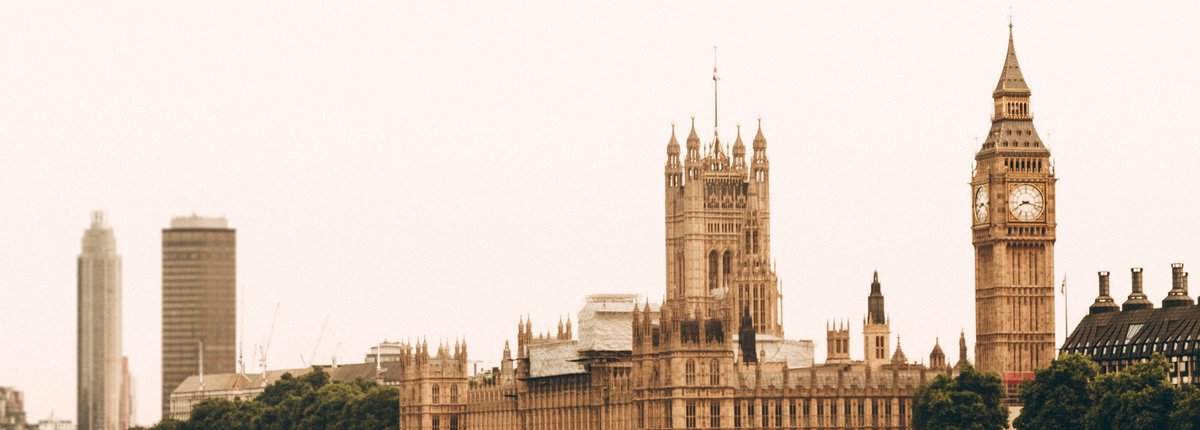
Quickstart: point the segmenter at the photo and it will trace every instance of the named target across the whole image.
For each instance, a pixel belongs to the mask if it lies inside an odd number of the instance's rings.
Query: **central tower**
[[[1054,326],[1053,251],[1055,240],[1055,176],[1048,149],[1044,146],[1034,127],[1030,100],[1031,92],[1024,79],[1016,57],[1011,23],[1007,55],[999,81],[993,93],[994,109],[991,126],[985,141],[975,157],[976,163],[970,190],[973,243],[975,249],[976,343],[976,360],[980,369],[999,373],[1008,384],[1030,377],[1035,369],[1046,367],[1054,357]]]
[[[705,303],[716,301],[740,315],[748,311],[756,334],[783,337],[779,304],[781,296],[776,275],[770,263],[770,224],[769,163],[760,119],[752,145],[753,152],[748,165],[739,125],[735,141],[731,149],[722,145],[715,130],[712,139],[702,151],[693,118],[687,144],[686,159],[680,160],[680,148],[673,130],[667,149],[665,172],[666,295],[664,303],[679,303],[683,311],[702,317],[713,317]]]

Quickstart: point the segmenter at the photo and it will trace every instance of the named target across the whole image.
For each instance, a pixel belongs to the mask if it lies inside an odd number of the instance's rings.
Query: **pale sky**
[[[660,301],[664,288],[662,169],[672,121],[684,128],[694,113],[702,136],[712,135],[712,47],[719,44],[721,140],[731,142],[738,121],[750,128],[761,114],[772,168],[772,244],[783,286],[785,335],[815,341],[821,361],[825,320],[851,320],[853,357],[861,358],[860,333],[872,269],[879,269],[893,329],[909,358],[926,360],[937,336],[953,362],[960,328],[974,347],[973,250],[970,241],[970,180],[972,157],[989,126],[991,98],[1005,55],[1010,2],[867,3],[543,2],[69,2],[7,1],[0,4],[0,240],[0,383],[24,391],[30,420],[75,416],[75,261],[91,210],[106,210],[124,262],[124,347],[135,375],[139,424],[159,420],[161,231],[174,215],[224,215],[238,232],[238,283],[245,293],[245,350],[266,339],[276,303],[281,304],[270,353],[272,368],[300,367],[311,354],[326,316],[316,361],[360,362],[371,345],[384,339],[467,337],[472,358],[494,366],[520,315],[530,314],[539,332],[576,312],[587,294],[632,291]],[[1069,278],[1072,326],[1096,295],[1095,271],[1111,270],[1118,303],[1129,293],[1129,267],[1145,266],[1146,292],[1158,304],[1169,289],[1170,262],[1200,270],[1196,118],[1200,116],[1200,2],[1034,2],[1012,1],[1018,58],[1031,89],[1036,127],[1054,154],[1058,174],[1056,279]],[[1062,341],[1062,296],[1058,296],[1058,339]]]

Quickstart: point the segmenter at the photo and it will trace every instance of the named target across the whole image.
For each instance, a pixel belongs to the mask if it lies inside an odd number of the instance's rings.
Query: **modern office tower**
[[[85,231],[82,241],[82,249],[77,262],[78,313],[77,354],[77,427],[82,430],[124,430],[120,425],[120,395],[123,375],[121,327],[122,319],[121,257],[117,253],[113,231],[105,222],[103,212],[93,212],[90,228]]]
[[[201,362],[205,374],[235,373],[236,348],[236,230],[228,228],[225,218],[210,218],[193,216],[172,218],[171,227],[163,230],[162,243],[162,408],[163,418],[168,417],[169,397],[172,391],[189,376],[199,374]]]

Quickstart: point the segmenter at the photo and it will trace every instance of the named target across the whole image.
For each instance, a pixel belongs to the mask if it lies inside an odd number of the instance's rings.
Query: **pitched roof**
[[[1004,65],[994,93],[996,95],[1003,93],[1015,93],[1028,95],[1030,91],[1024,79],[1016,56],[1011,23],[1010,30],[1007,53]]]
[[[1089,355],[1098,360],[1131,359],[1147,358],[1157,351],[1169,356],[1180,355],[1192,355],[1200,352],[1200,306],[1193,305],[1167,308],[1140,309],[1086,315],[1067,339],[1062,348],[1063,353],[1079,353]]]

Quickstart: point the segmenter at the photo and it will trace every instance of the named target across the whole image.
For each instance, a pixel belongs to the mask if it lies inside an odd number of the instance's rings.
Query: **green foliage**
[[[1064,429],[1084,429],[1084,418],[1090,407],[1090,387],[1099,372],[1098,366],[1090,359],[1083,355],[1069,354],[1056,358],[1047,369],[1038,370],[1034,379],[1023,384],[1020,388],[1020,397],[1024,408],[1013,424],[1015,428],[1021,430]]]
[[[1181,391],[1176,399],[1175,407],[1170,416],[1170,428],[1177,430],[1200,430],[1200,387],[1193,385]]]
[[[1003,386],[998,376],[991,373],[982,373],[967,365],[957,378],[941,374],[929,383],[919,388],[915,395],[913,410],[913,424],[915,429],[960,430],[996,430],[1005,428],[1007,424],[1008,410],[1001,404]]]
[[[221,399],[207,399],[195,405],[188,421],[165,420],[148,430],[378,430],[399,428],[399,397],[396,388],[382,386],[371,381],[331,382],[328,374],[315,366],[313,371],[299,377],[286,374],[251,401],[232,401]]]
[[[1161,354],[1156,354],[1148,361],[1132,365],[1120,372],[1102,375],[1096,378],[1092,385],[1091,396],[1092,405],[1086,416],[1087,428],[1095,430],[1122,430],[1161,429],[1168,428],[1168,419],[1173,408],[1177,390],[1168,380],[1168,364]]]

